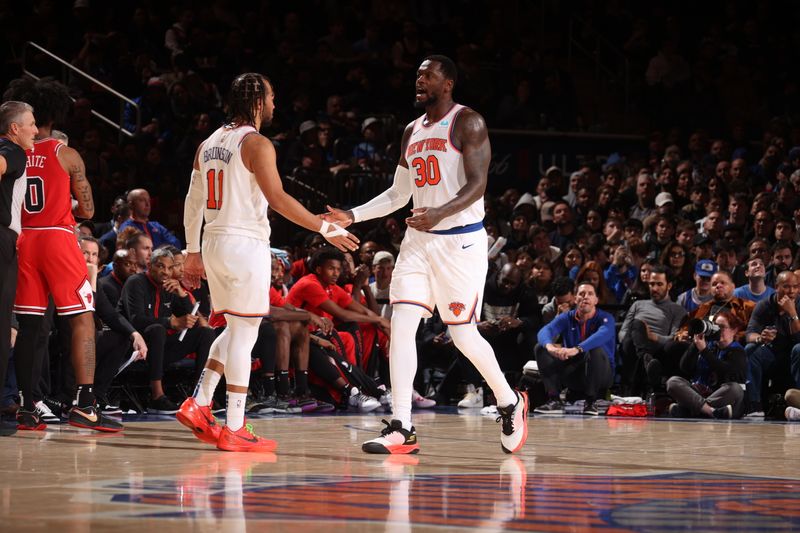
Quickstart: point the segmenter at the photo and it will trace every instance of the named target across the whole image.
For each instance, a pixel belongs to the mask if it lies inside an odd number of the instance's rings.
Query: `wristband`
[[[330,223],[323,220],[319,230],[317,231],[326,239],[339,236],[344,236],[348,235],[348,231],[334,223]]]

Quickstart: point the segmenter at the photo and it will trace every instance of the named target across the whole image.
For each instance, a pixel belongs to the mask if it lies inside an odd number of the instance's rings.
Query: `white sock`
[[[401,421],[404,429],[410,430],[412,426],[411,418],[413,382],[417,369],[416,333],[422,316],[422,310],[414,306],[400,304],[393,307],[391,322],[392,339],[389,358],[391,382],[393,418]]]
[[[449,333],[455,345],[472,363],[481,374],[493,391],[499,407],[517,404],[517,395],[509,385],[501,369],[491,346],[479,333],[475,323],[450,326]]]
[[[214,393],[221,377],[221,374],[206,367],[202,372],[195,389],[193,395],[198,405],[207,406],[212,403]],[[209,352],[209,361],[212,360],[219,362],[224,368],[227,358],[230,333],[227,327],[214,341],[211,346]]]
[[[247,394],[228,391],[227,396],[226,424],[231,431],[238,431],[244,424],[244,417],[246,400]]]
[[[194,391],[193,395],[198,405],[203,406],[208,406],[212,403],[214,392],[219,382],[221,375],[217,372],[206,367],[202,372],[199,380]]]

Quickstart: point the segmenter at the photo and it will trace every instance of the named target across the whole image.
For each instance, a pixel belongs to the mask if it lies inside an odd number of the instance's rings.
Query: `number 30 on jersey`
[[[413,159],[411,163],[415,170],[417,175],[414,180],[415,185],[420,188],[427,185],[434,186],[440,182],[441,178],[439,164],[437,157],[434,155],[430,155],[426,158],[420,157]]]

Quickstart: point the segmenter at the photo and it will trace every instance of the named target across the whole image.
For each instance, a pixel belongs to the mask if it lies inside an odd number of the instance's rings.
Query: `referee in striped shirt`
[[[35,135],[39,132],[36,127],[32,107],[24,102],[9,101],[0,105],[0,389],[4,386],[11,346],[11,318],[17,279],[17,265],[16,242],[21,229],[20,220],[22,204],[24,200],[26,177],[25,173],[26,161],[25,149],[33,149]],[[12,433],[13,429],[0,427],[0,435]]]

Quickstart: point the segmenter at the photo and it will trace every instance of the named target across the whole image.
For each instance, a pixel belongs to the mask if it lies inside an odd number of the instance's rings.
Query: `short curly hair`
[[[12,81],[3,95],[3,100],[8,101],[12,100],[24,102],[33,106],[37,124],[46,126],[63,125],[73,105],[73,101],[65,85],[51,78],[43,78],[39,80],[23,77]]]

